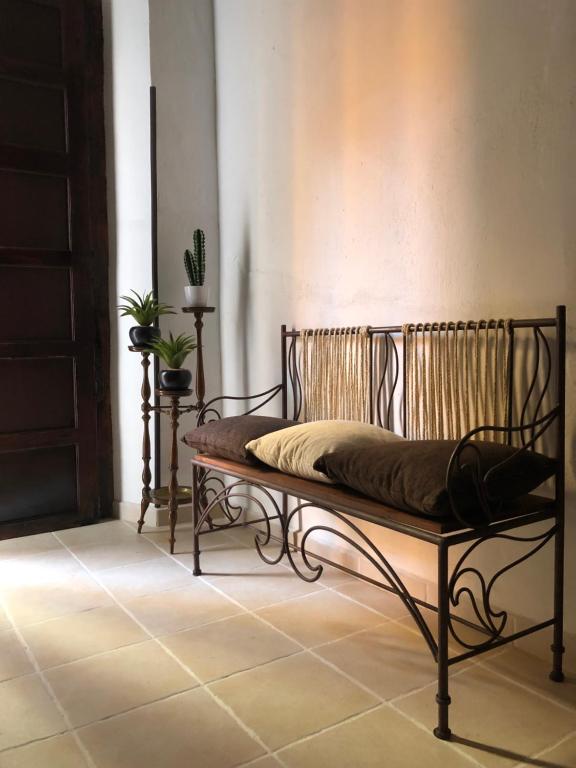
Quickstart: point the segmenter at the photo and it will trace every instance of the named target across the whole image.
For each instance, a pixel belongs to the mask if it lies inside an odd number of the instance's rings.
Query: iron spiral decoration
[[[476,540],[461,556],[454,569],[448,585],[449,601],[455,607],[461,605],[463,598],[467,597],[479,623],[479,628],[487,637],[486,641],[476,643],[463,639],[457,632],[452,615],[449,616],[448,623],[450,634],[462,646],[471,650],[478,650],[489,646],[502,636],[508,620],[508,613],[503,610],[496,610],[491,603],[493,589],[495,585],[504,574],[533,556],[548,543],[556,533],[557,526],[555,525],[544,533],[529,537],[507,534],[494,534]],[[487,581],[478,569],[465,564],[471,554],[482,544],[496,539],[533,544],[527,553],[517,558],[499,570]],[[480,595],[476,595],[470,586],[460,584],[467,575],[476,581],[480,588]]]
[[[338,511],[318,503],[304,502],[294,507],[288,515],[285,525],[285,550],[292,569],[302,580],[311,583],[319,579],[323,571],[323,565],[311,563],[306,548],[306,544],[310,536],[315,532],[321,531],[331,534],[345,542],[367,559],[383,578],[388,590],[398,596],[414,620],[435,659],[438,655],[438,646],[417,605],[394,568],[358,526]],[[343,531],[321,524],[313,525],[305,531],[297,549],[308,572],[303,571],[297,564],[294,556],[297,552],[288,545],[288,536],[292,519],[307,508],[319,509],[328,512],[351,530],[358,539],[352,538]]]
[[[236,504],[231,504],[231,500],[241,500],[255,504],[262,515],[261,519],[251,522],[264,523],[265,530],[256,533],[254,541],[257,552],[262,561],[270,565],[274,565],[280,562],[285,552],[285,545],[281,547],[278,556],[274,558],[267,557],[262,549],[269,544],[272,537],[271,520],[278,519],[283,535],[285,527],[284,518],[276,501],[267,489],[257,484],[244,480],[240,480],[229,485],[223,485],[220,491],[214,491],[202,510],[196,525],[196,533],[200,533],[203,525],[207,523],[213,530],[226,530],[236,525],[244,511],[244,506]],[[221,509],[225,508],[234,511],[224,515],[227,519],[225,523],[210,522],[210,513],[218,504]],[[253,489],[261,492],[272,506],[274,514],[270,515],[263,500],[249,493],[247,489]],[[243,487],[247,490],[238,490]],[[284,534],[281,540],[285,540]]]

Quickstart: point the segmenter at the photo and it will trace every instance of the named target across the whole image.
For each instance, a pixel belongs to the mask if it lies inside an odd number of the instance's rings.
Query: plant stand
[[[202,343],[203,317],[204,313],[215,313],[215,307],[183,307],[182,312],[194,314],[197,343],[197,358],[195,390],[169,391],[155,388],[155,393],[160,397],[170,397],[170,406],[152,405],[150,401],[152,392],[149,373],[151,349],[141,347],[129,346],[130,351],[141,354],[142,362],[141,406],[143,427],[142,448],[142,490],[138,534],[142,531],[147,510],[152,503],[159,506],[168,504],[170,519],[170,551],[173,555],[174,549],[178,506],[182,503],[190,503],[192,499],[192,488],[178,485],[178,432],[180,415],[194,411],[200,413],[204,405],[204,400],[206,391]],[[151,456],[151,447],[149,423],[152,413],[169,415],[171,420],[172,438],[169,485],[151,489],[152,474],[150,468]],[[195,402],[187,405],[180,405],[180,398],[188,396],[195,394]]]

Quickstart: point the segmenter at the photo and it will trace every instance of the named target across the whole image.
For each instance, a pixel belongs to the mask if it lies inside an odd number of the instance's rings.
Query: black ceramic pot
[[[129,329],[129,335],[132,342],[133,346],[147,348],[151,342],[159,338],[160,338],[160,330],[153,326],[135,326]]]
[[[190,385],[192,377],[191,371],[186,369],[170,369],[166,370],[161,370],[159,373],[160,388],[164,390],[173,391],[178,391],[187,390]]]

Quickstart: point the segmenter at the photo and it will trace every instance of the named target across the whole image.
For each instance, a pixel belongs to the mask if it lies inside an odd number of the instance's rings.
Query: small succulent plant
[[[154,354],[161,358],[170,369],[180,369],[186,358],[190,352],[197,348],[196,338],[182,333],[175,338],[170,331],[168,339],[158,339],[150,344],[150,348]]]
[[[203,286],[205,277],[205,235],[202,229],[195,229],[193,236],[193,251],[186,249],[184,256],[184,262],[190,285],[195,286]]]
[[[158,302],[154,297],[152,292],[144,293],[142,296],[132,289],[131,292],[135,296],[122,296],[119,298],[127,303],[117,306],[118,310],[121,310],[121,317],[130,316],[141,326],[149,326],[153,324],[157,317],[167,314],[177,314],[173,311],[173,307],[167,304]]]

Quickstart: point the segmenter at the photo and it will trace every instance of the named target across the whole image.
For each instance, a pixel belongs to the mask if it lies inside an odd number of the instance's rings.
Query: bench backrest
[[[558,307],[555,317],[517,320],[489,320],[425,323],[361,328],[294,330],[281,327],[283,415],[303,421],[315,418],[353,418],[370,422],[414,439],[460,438],[475,428],[490,424],[500,429],[479,432],[477,437],[533,447],[538,440],[545,440],[550,452],[558,456],[563,447],[565,380],[565,307]],[[556,447],[550,445],[552,421],[556,424]]]

